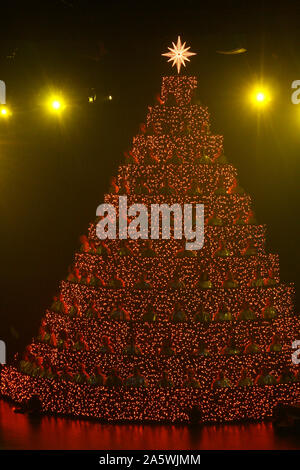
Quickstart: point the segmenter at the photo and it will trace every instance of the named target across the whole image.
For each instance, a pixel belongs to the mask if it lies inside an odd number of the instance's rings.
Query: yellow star
[[[180,73],[180,71],[181,65],[186,66],[184,61],[190,61],[189,57],[197,54],[189,51],[190,47],[185,48],[186,42],[182,44],[181,45],[181,40],[179,35],[176,46],[172,41],[173,47],[168,47],[168,48],[170,52],[168,52],[161,55],[171,58],[167,62],[173,61],[172,65],[173,67],[176,63],[178,73]]]

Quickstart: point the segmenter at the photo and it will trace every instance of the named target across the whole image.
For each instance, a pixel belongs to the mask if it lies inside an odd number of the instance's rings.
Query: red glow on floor
[[[233,425],[207,426],[200,428],[192,428],[187,425],[167,425],[159,424],[155,425],[127,424],[122,425],[104,424],[90,421],[51,417],[46,416],[40,419],[31,419],[27,415],[15,414],[12,406],[0,400],[0,449],[67,449],[110,450],[117,449],[121,450],[146,449],[198,449],[202,450],[223,449],[261,449],[265,450],[282,449],[300,449],[299,437],[295,436],[277,436],[274,432],[271,423],[262,423]]]

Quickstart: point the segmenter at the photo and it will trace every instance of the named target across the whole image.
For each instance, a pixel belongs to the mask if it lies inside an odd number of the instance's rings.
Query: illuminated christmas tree
[[[295,403],[300,395],[300,376],[292,362],[292,344],[299,332],[299,320],[293,310],[293,285],[279,282],[279,256],[265,252],[265,227],[255,220],[250,197],[238,183],[236,170],[223,155],[223,137],[210,133],[208,109],[192,102],[198,80],[190,76],[172,76],[163,78],[159,104],[149,107],[146,124],[141,125],[139,133],[111,185],[111,190],[104,200],[117,208],[119,195],[127,195],[128,204],[143,203],[148,207],[153,203],[203,203],[205,208],[205,238],[203,248],[197,252],[185,250],[185,242],[171,236],[170,240],[99,240],[96,234],[97,219],[91,223],[66,280],[61,282],[59,294],[45,314],[38,335],[27,349],[19,367],[6,366],[2,373],[1,388],[2,394],[19,403],[37,393],[44,411],[70,415],[95,417],[109,421],[128,420],[155,421],[188,421],[192,409],[198,408],[204,421],[218,422],[247,419],[259,419],[271,415],[276,403]],[[176,45],[168,56],[178,68],[183,62],[176,61]]]

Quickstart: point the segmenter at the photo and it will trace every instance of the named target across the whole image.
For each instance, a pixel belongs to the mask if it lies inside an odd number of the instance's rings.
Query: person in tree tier
[[[118,194],[121,195],[128,195],[130,192],[130,190],[126,177],[122,177],[120,181]]]
[[[179,165],[183,165],[184,164],[184,160],[182,156],[180,155],[179,154],[177,150],[173,150],[173,148],[168,154],[166,161],[167,164]]]
[[[284,367],[280,376],[278,380],[278,384],[285,384],[292,383],[296,382],[296,377],[294,373],[288,367]]]
[[[200,388],[200,384],[198,380],[195,377],[195,371],[191,368],[187,370],[187,372],[185,380],[183,386],[187,388],[194,388],[198,389]]]
[[[237,345],[236,343],[236,339],[234,337],[230,337],[228,341],[226,346],[221,350],[221,354],[232,355],[237,355],[241,353],[240,349]]]
[[[139,164],[139,160],[137,156],[135,155],[134,155],[133,151],[130,150],[129,152],[124,151],[125,160],[126,164],[133,164],[137,165]]]
[[[117,388],[121,387],[123,383],[121,378],[118,374],[117,370],[114,368],[112,368],[108,376],[107,377],[105,385],[110,388]]]
[[[109,280],[108,285],[108,287],[112,289],[123,289],[125,286],[125,282],[116,274]]]
[[[271,352],[281,352],[282,350],[282,344],[281,344],[279,336],[276,334],[275,334],[272,339],[272,341],[269,347],[268,346],[268,351]]]
[[[187,190],[186,191],[186,195],[189,196],[199,196],[199,197],[203,195],[203,190],[197,179],[192,179],[192,180]]]
[[[24,374],[30,375],[32,371],[35,357],[32,351],[32,347],[31,345],[27,345],[24,353],[23,358],[20,362],[20,368],[21,372],[26,373]]]
[[[169,374],[167,370],[164,370],[162,373],[161,378],[158,383],[158,386],[161,388],[172,388],[174,385],[172,381],[169,376]]]
[[[61,380],[68,381],[73,381],[74,379],[73,373],[71,371],[68,365],[66,364],[65,364],[62,371],[59,373],[59,377]]]
[[[79,371],[76,375],[75,373],[74,379],[75,383],[80,384],[89,384],[90,382],[90,377],[86,370],[85,364],[81,363],[79,365]]]
[[[149,165],[155,165],[159,164],[159,160],[158,156],[156,156],[153,150],[154,149],[149,149],[144,157],[144,161],[143,159],[144,164]]]
[[[47,323],[45,318],[43,318],[40,325],[39,329],[39,333],[38,334],[37,339],[42,342],[45,342],[46,338],[46,331]],[[49,339],[48,337],[47,339]]]
[[[242,256],[248,258],[246,257],[256,256],[257,254],[257,248],[256,248],[253,240],[249,239],[250,240],[247,240],[246,246],[241,252],[241,254]]]
[[[245,190],[239,184],[236,178],[234,178],[233,183],[229,189],[228,193],[231,194],[243,195],[245,194]]]
[[[224,153],[221,153],[219,156],[214,159],[214,162],[219,163],[217,164],[224,165],[228,163],[228,162],[227,158]]]
[[[151,323],[156,321],[157,315],[155,311],[152,306],[152,305],[149,304],[146,311],[143,315],[143,321],[146,322]]]
[[[246,224],[251,225],[257,225],[257,221],[254,213],[251,209],[246,215],[246,216],[245,220]]]
[[[130,316],[129,312],[124,309],[120,303],[117,303],[117,305],[113,307],[113,308],[110,314],[111,318],[118,321],[126,321],[130,320]]]
[[[107,258],[110,254],[111,256],[111,251],[107,244],[102,240],[99,241],[101,242],[97,245],[96,249],[96,253],[104,258]]]
[[[175,306],[173,311],[171,314],[171,321],[175,322],[173,323],[178,323],[185,322],[187,317],[182,305],[179,301]]]
[[[79,315],[79,307],[77,302],[75,298],[72,299],[72,304],[68,309],[68,316],[71,318],[78,317]]]
[[[274,273],[272,269],[271,268],[268,272],[268,277],[264,279],[264,285],[267,287],[272,287],[276,285],[277,283]]]
[[[57,339],[52,326],[47,324],[46,323],[45,319],[43,319],[43,320],[40,327],[39,332],[37,339],[42,342],[48,344],[53,347],[57,347]]]
[[[246,225],[245,216],[245,214],[241,211],[239,211],[236,216],[233,222],[234,225]]]
[[[58,341],[58,345],[57,346],[59,351],[66,350],[73,348],[73,343],[69,336],[69,334],[67,330],[65,329],[61,329],[59,333]]]
[[[159,189],[159,193],[163,195],[171,195],[175,193],[174,188],[171,184],[168,177],[165,176],[161,184]]]
[[[161,354],[159,355],[164,355],[170,357],[174,355],[175,353],[172,347],[171,339],[167,338],[166,337],[163,341],[162,346],[159,352]]]
[[[139,387],[146,387],[147,385],[145,378],[141,375],[140,371],[138,366],[134,366],[133,373],[133,374],[126,379],[124,385],[129,388],[134,387],[134,388]]]
[[[91,277],[90,276],[89,282],[89,286],[92,287],[105,287],[105,282],[99,274],[95,271]]]
[[[203,340],[199,340],[198,345],[198,347],[194,350],[193,355],[198,356],[202,356],[206,357],[210,355],[210,353],[207,347],[205,342]]]
[[[228,308],[225,304],[221,304],[218,311],[215,313],[214,320],[217,321],[231,321],[232,319],[232,314]]]
[[[70,266],[68,269],[68,274],[66,278],[66,280],[73,283],[77,283],[80,282],[81,276],[79,272],[79,269],[73,266]]]
[[[82,270],[82,273],[81,274],[79,283],[85,285],[89,285],[90,280],[91,276],[89,274],[86,270]]]
[[[31,372],[31,374],[33,377],[37,377],[38,376],[43,377],[44,373],[43,358],[40,356],[36,356],[34,360],[33,365]]]
[[[210,281],[209,276],[207,271],[203,271],[201,274],[199,279],[195,286],[196,288],[205,289],[209,289],[213,288],[213,283]]]
[[[238,281],[235,280],[233,275],[231,271],[228,271],[226,277],[226,278],[223,282],[223,287],[224,289],[237,288],[239,287],[239,285]]]
[[[80,252],[85,253],[91,253],[92,251],[92,247],[91,243],[86,235],[81,235],[79,238],[81,244],[80,248]]]
[[[153,258],[157,256],[155,250],[153,249],[152,242],[151,240],[147,240],[145,243],[144,247],[141,250],[141,256],[144,258]]]
[[[212,386],[213,389],[227,388],[231,387],[231,383],[229,379],[226,377],[224,372],[222,371],[220,371],[217,377],[213,383]]]
[[[51,367],[51,374],[49,374],[48,378],[54,380],[58,380],[60,377],[60,373],[59,375],[58,369],[56,365],[52,364]]]
[[[78,332],[76,336],[76,340],[73,349],[76,351],[89,351],[89,348],[87,343],[84,339],[84,337],[82,333],[80,332]]]
[[[202,155],[196,154],[195,158],[194,159],[194,165],[211,164],[212,164],[212,160],[204,151]]]
[[[183,246],[177,250],[176,255],[174,255],[178,258],[193,258],[197,257],[197,252],[192,250],[187,250],[185,246],[186,246],[186,241],[184,238],[182,242],[183,244]]]
[[[114,175],[111,179],[109,190],[109,193],[116,194],[120,193],[119,192],[119,186],[117,182],[117,179]]]
[[[134,252],[133,251],[130,247],[128,242],[125,240],[120,240],[120,243],[118,252],[119,256],[123,257],[126,256],[134,256]]]
[[[261,353],[262,351],[260,346],[255,341],[254,336],[251,335],[250,338],[249,342],[246,345],[244,351],[245,354],[252,354]]]
[[[134,286],[135,289],[142,290],[150,290],[152,289],[152,285],[151,283],[147,278],[147,274],[145,271],[141,276],[137,283]]]
[[[264,287],[264,280],[261,274],[261,270],[260,267],[256,267],[254,274],[254,278],[250,281],[249,286],[250,287]]]
[[[276,379],[274,375],[270,372],[268,370],[265,366],[264,368],[262,368],[260,373],[257,377],[255,381],[256,385],[262,386],[269,385],[275,385],[276,383]]]
[[[50,308],[53,311],[57,313],[63,313],[64,311],[64,307],[63,303],[60,298],[59,298],[55,296],[53,299],[53,302]]]
[[[97,386],[103,386],[105,382],[105,377],[99,365],[96,365],[94,368],[93,372],[90,377],[88,382],[90,385]]]
[[[53,379],[54,377],[52,372],[52,368],[50,360],[47,356],[43,361],[44,371],[43,377],[47,379]]]
[[[172,279],[168,281],[168,288],[176,290],[185,289],[185,285],[184,281],[181,280],[180,272],[180,268],[178,267],[176,267],[173,274],[173,278]]]
[[[253,381],[251,377],[248,374],[247,370],[244,368],[242,371],[241,376],[238,382],[238,386],[240,387],[244,387],[253,386]]]
[[[238,316],[238,320],[245,321],[252,321],[257,319],[257,315],[255,313],[251,308],[249,303],[248,302],[244,302],[242,309],[239,313]]]
[[[109,338],[108,336],[104,335],[102,338],[102,343],[99,350],[100,353],[113,353],[114,351]]]
[[[231,253],[226,244],[224,240],[220,240],[218,246],[218,247],[214,255],[217,257],[223,258],[227,258],[231,256]]]
[[[99,313],[96,308],[96,305],[94,301],[90,301],[92,302],[89,302],[88,307],[85,313],[85,316],[88,318],[95,319],[99,319],[100,317]]]
[[[135,343],[135,342],[134,338],[130,338],[129,343],[125,346],[124,350],[124,354],[131,356],[134,356],[141,355],[141,352],[139,348]]]
[[[145,195],[149,195],[150,194],[150,190],[143,177],[140,177],[136,179],[136,181],[134,191],[135,194]]]
[[[278,317],[278,312],[274,306],[273,302],[269,297],[266,301],[266,304],[262,311],[263,315],[263,318],[266,320],[272,320]]]
[[[225,186],[224,179],[225,178],[221,175],[218,179],[217,181],[216,188],[214,192],[215,195],[220,196],[218,195],[224,196],[222,195],[227,195],[227,190]]]
[[[207,218],[206,223],[209,226],[223,226],[224,224],[224,223],[221,217],[220,217],[214,212],[212,215]]]
[[[206,311],[202,305],[200,305],[198,310],[194,316],[194,321],[196,322],[207,323],[207,324],[211,322],[211,314],[207,311]]]

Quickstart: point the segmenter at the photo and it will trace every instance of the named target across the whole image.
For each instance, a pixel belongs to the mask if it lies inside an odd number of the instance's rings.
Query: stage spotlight
[[[251,95],[251,99],[253,104],[259,107],[262,107],[266,105],[270,100],[270,96],[269,92],[265,89],[261,88],[255,88]]]
[[[11,114],[6,106],[2,106],[0,109],[0,113],[1,117],[6,118]]]
[[[54,95],[48,99],[48,109],[53,112],[59,114],[65,107],[66,106],[64,101],[61,96],[56,96]]]
[[[263,102],[265,99],[266,98],[264,93],[262,92],[258,92],[256,95],[256,100],[259,102]]]
[[[60,101],[56,100],[53,100],[52,103],[52,108],[55,110],[59,110],[61,108],[61,104]]]

